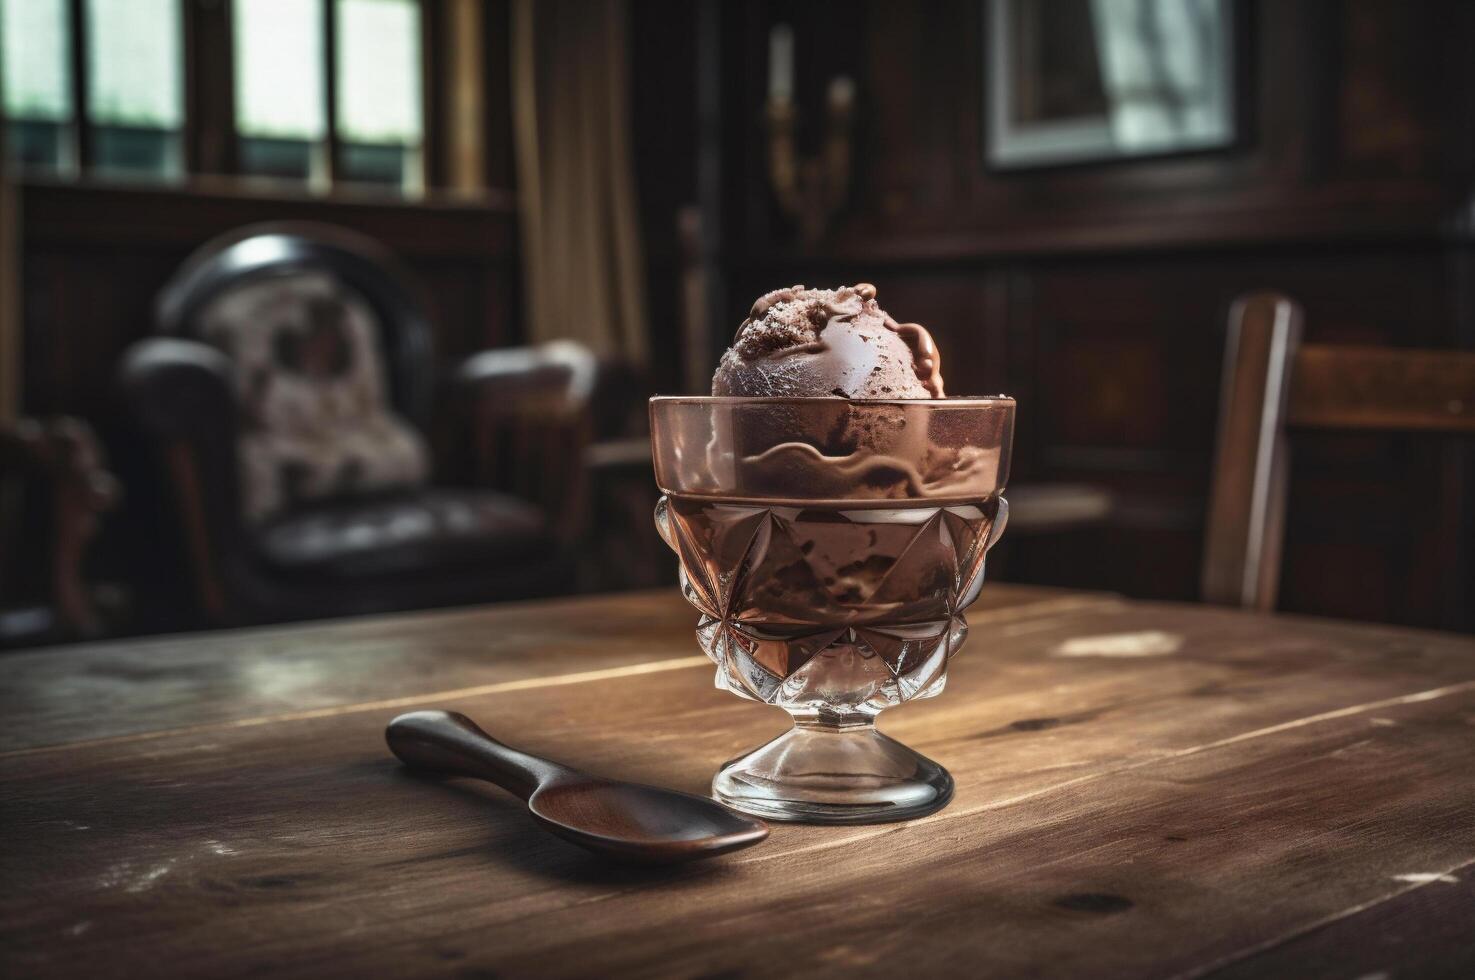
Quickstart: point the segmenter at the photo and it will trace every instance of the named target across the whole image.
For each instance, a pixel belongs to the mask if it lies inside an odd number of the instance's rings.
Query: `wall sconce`
[[[793,97],[794,65],[794,34],[789,24],[778,24],[770,31],[769,86],[766,113],[769,182],[782,212],[798,226],[803,242],[810,245],[822,238],[830,220],[844,202],[849,191],[852,147],[851,134],[856,85],[847,75],[831,79],[826,97],[826,133],[819,156],[800,159],[796,136],[798,116]]]

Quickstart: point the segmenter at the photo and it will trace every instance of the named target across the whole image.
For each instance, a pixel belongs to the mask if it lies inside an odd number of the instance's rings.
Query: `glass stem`
[[[799,730],[830,734],[847,733],[863,733],[867,730],[874,730],[876,718],[875,714],[856,712],[842,713],[821,709],[813,712],[793,713],[794,728]]]

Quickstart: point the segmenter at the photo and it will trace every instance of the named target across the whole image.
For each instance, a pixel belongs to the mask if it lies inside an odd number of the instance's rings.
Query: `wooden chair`
[[[1475,434],[1475,351],[1421,350],[1334,345],[1302,345],[1302,309],[1291,299],[1275,292],[1258,292],[1239,298],[1231,308],[1226,344],[1219,427],[1208,514],[1208,528],[1202,578],[1203,600],[1269,612],[1276,604],[1283,539],[1289,456],[1286,428]]]
[[[83,576],[86,549],[99,528],[103,514],[115,506],[121,492],[116,479],[105,467],[102,451],[91,428],[76,418],[63,417],[41,420],[27,418],[0,428],[0,504],[19,503],[15,508],[0,506],[0,597],[0,647],[100,636],[108,624],[107,606],[118,604],[113,590],[89,587]],[[40,545],[34,550],[45,555],[39,568],[27,559],[21,568],[9,559],[34,553],[20,542],[29,530]],[[38,489],[41,507],[29,508],[7,491],[20,490],[26,482]]]

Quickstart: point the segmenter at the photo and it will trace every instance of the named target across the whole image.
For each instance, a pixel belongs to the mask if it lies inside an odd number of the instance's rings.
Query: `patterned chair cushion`
[[[201,315],[200,337],[232,358],[241,412],[239,451],[242,507],[248,521],[255,524],[306,502],[423,486],[428,476],[428,452],[422,439],[387,403],[375,316],[363,300],[323,273],[299,273],[242,283],[216,298]]]

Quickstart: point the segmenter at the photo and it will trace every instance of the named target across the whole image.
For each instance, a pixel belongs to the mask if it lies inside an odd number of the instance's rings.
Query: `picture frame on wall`
[[[1235,100],[1235,0],[985,0],[985,162],[995,169],[1010,170],[1175,154],[1228,147],[1238,140]]]

